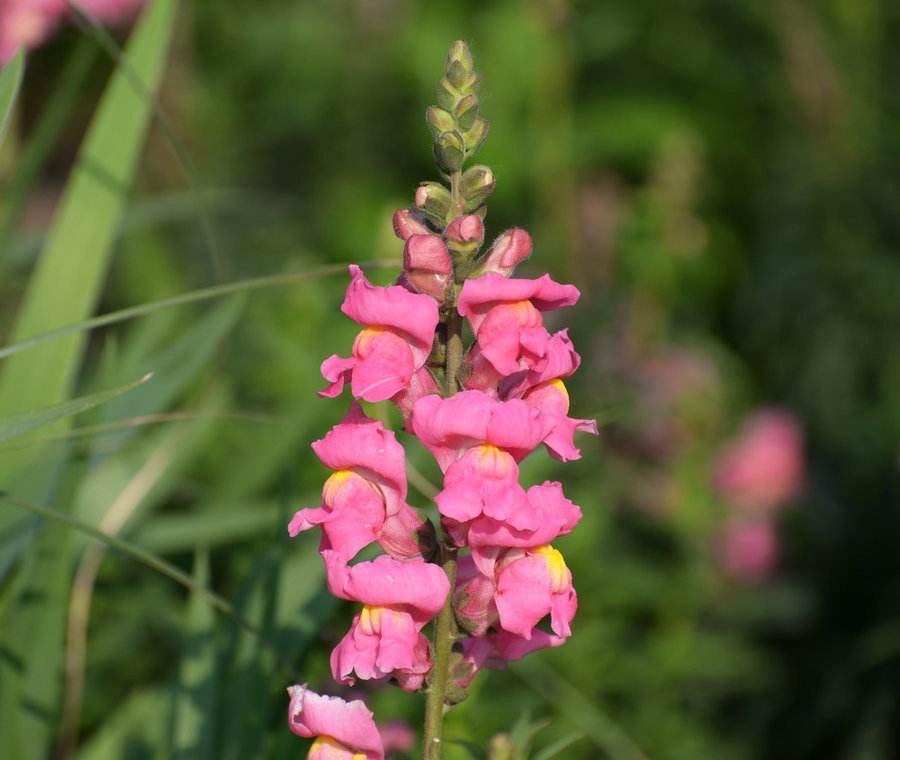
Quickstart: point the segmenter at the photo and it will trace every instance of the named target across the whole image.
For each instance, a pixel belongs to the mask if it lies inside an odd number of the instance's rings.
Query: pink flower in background
[[[753,520],[738,518],[727,522],[720,537],[719,544],[719,552],[720,564],[725,573],[738,580],[746,582],[759,582],[769,577],[775,569],[779,558],[779,542],[775,527],[769,519]]]
[[[299,736],[306,738],[317,737],[308,754],[309,760],[384,760],[385,752],[382,739],[371,713],[362,701],[355,700],[348,702],[340,698],[320,695],[310,690],[304,685],[295,685],[288,688],[290,699],[288,718],[290,729]]]
[[[359,267],[350,265],[351,279],[341,309],[349,317],[365,327],[355,340],[350,359],[333,355],[322,363],[322,374],[330,384],[320,395],[334,397],[340,394],[346,382],[350,382],[354,397],[373,402],[386,400],[408,388],[413,374],[423,367],[431,350],[434,333],[438,323],[438,310],[436,301],[428,295],[412,293],[402,286],[377,287],[370,284]]]
[[[68,0],[0,0],[0,65],[6,64],[18,48],[31,49],[38,46],[51,36],[67,17],[69,6]],[[146,0],[72,0],[72,5],[100,23],[111,25],[117,25],[131,20]]]
[[[322,488],[323,505],[319,508],[303,509],[295,514],[287,529],[292,537],[317,525],[322,527],[326,548],[332,549],[348,560],[364,547],[376,540],[390,554],[401,557],[413,556],[419,553],[418,533],[424,522],[406,502],[407,490],[405,452],[393,433],[385,429],[382,423],[367,417],[355,402],[343,422],[336,426],[322,439],[311,445],[322,463],[334,471]]]
[[[5,64],[19,48],[30,49],[37,46],[53,33],[62,20],[66,12],[66,0],[0,0],[0,65]]]
[[[400,720],[393,720],[379,726],[379,730],[383,743],[385,752],[389,754],[393,752],[409,752],[414,748],[416,740],[416,733],[406,721]]]
[[[723,497],[734,507],[748,511],[768,512],[782,506],[796,496],[802,487],[805,471],[802,430],[797,420],[791,413],[782,410],[768,409],[757,412],[747,419],[736,439],[722,452],[715,469],[714,484]]]
[[[509,279],[499,274],[491,273],[465,282],[458,298],[458,312],[468,319],[475,334],[480,355],[502,376],[510,375],[518,371],[531,369],[538,365],[546,352],[550,336],[544,327],[541,313],[576,304],[580,294],[575,286],[556,283],[547,274],[535,280],[521,279]]]

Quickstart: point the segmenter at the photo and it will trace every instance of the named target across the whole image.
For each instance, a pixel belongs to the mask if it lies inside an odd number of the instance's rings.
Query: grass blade
[[[16,54],[0,72],[0,142],[1,144],[6,132],[14,104],[22,81],[24,69],[24,52],[20,49]]]
[[[16,342],[0,349],[1,360],[51,340],[149,315],[161,310],[268,287],[287,286],[314,279],[346,272],[347,264],[324,265],[310,271],[258,277],[196,290],[156,301],[138,305],[95,317],[64,325]],[[399,260],[361,262],[361,268],[386,268],[398,266]]]
[[[147,374],[141,379],[120,387],[80,397],[76,399],[51,406],[33,412],[29,412],[0,421],[0,443],[26,434],[38,428],[64,418],[78,414],[124,394],[149,380],[153,375]]]

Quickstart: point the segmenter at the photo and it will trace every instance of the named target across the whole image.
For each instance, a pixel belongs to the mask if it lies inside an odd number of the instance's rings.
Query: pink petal
[[[336,355],[333,355],[322,362],[320,369],[322,375],[330,383],[327,387],[318,393],[319,396],[332,398],[339,396],[342,391],[345,384],[350,378],[351,373],[356,363],[356,358],[344,358]]]
[[[575,304],[581,294],[575,286],[556,283],[547,274],[535,280],[507,278],[495,273],[489,273],[481,277],[466,280],[460,293],[458,304],[459,313],[472,323],[473,329],[477,332],[487,310],[492,304],[526,301],[531,301],[539,311],[548,311]]]
[[[363,342],[358,339],[354,347],[354,355],[358,357],[352,373],[351,383],[353,395],[371,402],[383,401],[406,389],[416,368],[416,361],[410,346],[404,339],[392,332],[386,330],[374,335],[360,334],[360,338],[365,338],[363,349],[358,348]]]
[[[363,752],[367,760],[384,760],[383,744],[372,714],[362,701],[356,700],[348,702],[340,698],[324,696],[311,691],[304,685],[296,685],[289,688],[290,702],[288,714],[289,726],[294,733],[302,737],[329,736],[356,752]]]
[[[525,556],[508,564],[499,573],[495,598],[500,624],[504,630],[529,638],[538,622],[550,612],[552,604],[551,583],[545,558],[536,556]]]
[[[372,606],[388,606],[408,608],[422,625],[436,615],[443,605],[449,591],[449,583],[446,575],[440,566],[426,562],[420,558],[400,560],[387,556],[381,556],[369,562],[362,562],[350,568],[348,579],[344,586],[344,593],[350,598]]]
[[[424,350],[430,350],[435,330],[439,320],[437,303],[429,296],[412,293],[400,286],[377,287],[370,284],[359,267],[350,265],[351,279],[341,309],[350,318],[362,325],[390,327],[407,334]]]

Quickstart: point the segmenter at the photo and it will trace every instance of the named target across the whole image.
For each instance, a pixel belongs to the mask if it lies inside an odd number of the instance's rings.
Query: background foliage
[[[412,0],[179,3],[155,0],[130,35],[74,27],[31,55],[0,153],[0,315],[9,347],[0,354],[0,746],[14,758],[302,757],[305,745],[286,730],[284,686],[302,680],[331,691],[326,658],[351,612],[323,593],[313,536],[288,541],[284,525],[295,508],[317,503],[323,472],[307,445],[341,417],[342,405],[316,399],[321,358],[349,346],[355,327],[338,315],[346,262],[398,259],[389,214],[410,202],[417,181],[434,178],[423,115],[452,39],[469,39],[484,78],[483,111],[493,126],[481,158],[499,178],[488,216],[488,234],[519,224],[533,233],[537,252],[525,269],[577,283],[585,298],[556,325],[569,324],[585,362],[571,389],[576,416],[599,416],[603,433],[565,473],[567,491],[586,511],[582,528],[562,542],[582,601],[569,644],[483,678],[447,722],[455,759],[507,730],[520,742],[546,720],[531,744],[531,758],[892,758],[900,754],[900,525],[898,454],[900,447],[900,98],[898,92],[900,6],[881,0],[751,3],[726,0],[419,2]],[[767,583],[743,584],[722,575],[715,541],[726,510],[710,487],[711,463],[746,412],[764,403],[788,406],[805,426],[808,487],[781,519],[781,568]],[[421,699],[390,690],[370,696],[377,716],[420,722]],[[542,453],[523,468],[527,482],[556,476],[556,464]],[[19,345],[38,334],[74,323],[78,328],[36,345]],[[426,480],[437,476],[422,451],[410,454]],[[0,86],[0,110],[12,95],[12,64]],[[179,306],[151,304],[184,292],[199,298]],[[82,320],[136,306],[129,319]],[[89,527],[126,542],[112,552]],[[240,280],[227,294],[201,290]]]

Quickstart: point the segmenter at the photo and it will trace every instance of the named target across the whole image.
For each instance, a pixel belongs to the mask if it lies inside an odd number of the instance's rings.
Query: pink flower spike
[[[520,262],[530,257],[532,250],[532,239],[525,229],[514,228],[504,232],[496,239],[484,260],[481,271],[485,274],[491,273],[509,277]]]
[[[305,738],[317,737],[307,757],[316,760],[384,760],[385,754],[382,740],[372,714],[362,701],[356,700],[348,702],[340,698],[320,695],[308,689],[305,684],[288,687],[290,702],[288,710],[289,727],[293,733]]]

